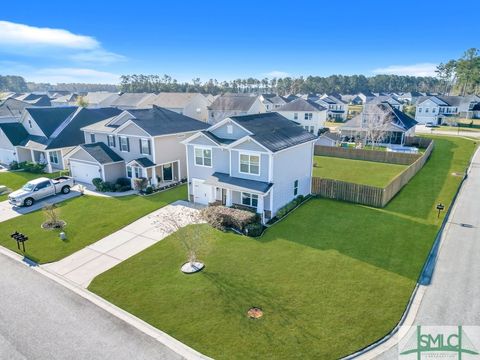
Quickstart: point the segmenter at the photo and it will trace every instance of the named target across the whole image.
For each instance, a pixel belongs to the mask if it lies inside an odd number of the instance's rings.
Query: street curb
[[[173,351],[188,360],[211,360],[211,358],[200,353],[162,331],[156,328],[135,316],[109,302],[97,295],[76,285],[54,273],[49,271],[41,266],[31,267],[31,269],[54,281],[60,285],[74,292],[78,295],[106,311],[112,315],[134,327],[143,333],[153,338]],[[26,266],[29,266],[23,260],[22,256],[10,250],[0,246],[0,253]]]

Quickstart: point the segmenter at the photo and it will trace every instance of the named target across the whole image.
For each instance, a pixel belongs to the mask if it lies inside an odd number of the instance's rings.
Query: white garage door
[[[13,150],[1,149],[0,150],[0,164],[3,164],[8,165],[12,162],[16,160]]]
[[[87,183],[92,183],[93,178],[101,178],[100,167],[99,165],[92,165],[88,164],[78,163],[71,161],[70,165],[71,169],[71,174],[73,178],[77,181]]]
[[[203,181],[195,180],[193,180],[193,188],[194,202],[199,204],[208,205],[211,196],[212,188],[210,185],[207,185],[203,184]]]

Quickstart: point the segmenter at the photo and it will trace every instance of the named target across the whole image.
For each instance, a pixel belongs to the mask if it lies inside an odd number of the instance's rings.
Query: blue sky
[[[52,1],[20,2],[9,1],[2,3],[0,15],[0,75],[19,74],[32,81],[55,82],[85,82],[116,83],[119,75],[136,73],[168,75],[186,82],[198,76],[204,81],[214,77],[220,81],[253,76],[259,78],[283,75],[298,76],[302,75],[361,74],[394,73],[402,75],[431,75],[437,63],[461,56],[468,47],[480,47],[480,30],[470,14],[479,14],[480,2],[459,0],[454,2],[406,0],[400,2],[384,1],[222,1],[100,1],[83,0],[79,1]]]

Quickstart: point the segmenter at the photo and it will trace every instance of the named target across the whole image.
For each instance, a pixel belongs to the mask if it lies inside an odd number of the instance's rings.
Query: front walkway
[[[153,212],[118,231],[57,262],[41,266],[57,274],[78,285],[86,288],[96,276],[112,268],[123,261],[153,245],[171,234],[173,230],[167,230],[160,226],[162,220],[173,218],[183,227],[192,223],[190,215],[198,211],[199,207],[185,201],[177,201],[173,203]]]

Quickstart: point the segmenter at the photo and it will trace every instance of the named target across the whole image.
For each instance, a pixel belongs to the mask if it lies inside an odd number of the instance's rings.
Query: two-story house
[[[348,112],[348,105],[337,97],[325,95],[315,102],[321,105],[327,109],[327,119],[340,122],[346,120]]]
[[[155,106],[149,109],[130,109],[122,112],[116,116],[82,128],[84,135],[84,144],[77,147],[68,156],[71,174],[78,182],[91,183],[94,178],[100,178],[106,181],[115,182],[118,178],[127,177],[131,179],[140,178],[146,178],[152,186],[157,186],[162,184],[187,178],[187,170],[185,149],[181,141],[195,133],[208,127],[205,123],[170,110]]]
[[[99,121],[120,114],[120,110],[112,108],[90,109],[78,107],[40,107],[36,108],[26,108],[19,122],[3,124],[1,129],[0,154],[1,161],[8,164],[13,161],[22,162],[26,161],[45,164],[45,172],[51,172],[66,169],[66,155],[76,146],[84,142],[84,137],[81,128]]]
[[[277,112],[288,119],[297,123],[306,130],[316,135],[325,127],[325,123],[327,116],[327,109],[321,105],[315,102],[301,98],[298,98],[288,103],[276,110]]]
[[[217,203],[227,206],[236,205],[253,209],[261,215],[263,223],[274,217],[279,209],[297,196],[310,194],[315,136],[298,125],[275,112],[266,113],[232,117],[225,119],[203,131],[199,132],[183,141],[186,147],[188,174],[188,192],[190,201],[205,205]]]
[[[248,94],[226,94],[216,98],[208,108],[208,124],[215,124],[231,116],[232,116],[263,113],[267,111],[259,96],[255,96]]]
[[[400,111],[403,111],[403,103],[395,98],[391,96],[387,95],[379,95],[375,97],[368,100],[366,104],[370,105],[377,104],[388,104],[394,108]]]
[[[458,113],[458,101],[453,102],[450,98],[447,103],[447,100],[439,96],[425,96],[418,99],[416,106],[415,120],[421,124],[428,124],[439,125],[443,123],[445,119],[456,116]]]

